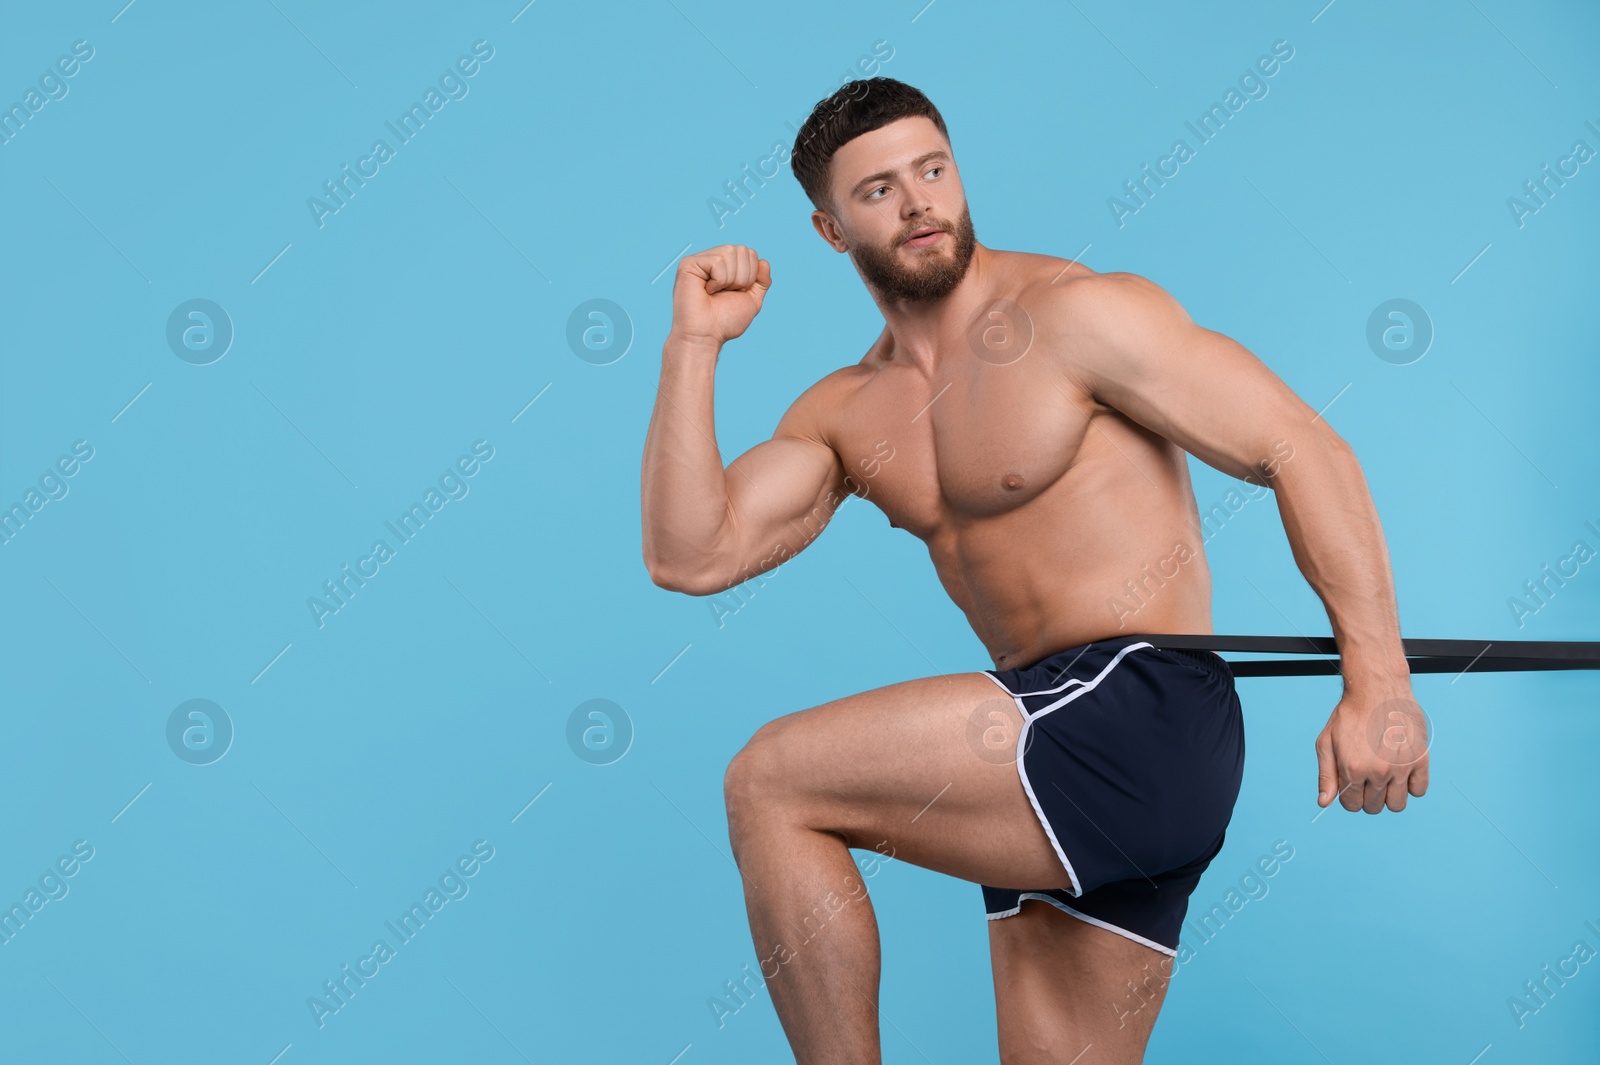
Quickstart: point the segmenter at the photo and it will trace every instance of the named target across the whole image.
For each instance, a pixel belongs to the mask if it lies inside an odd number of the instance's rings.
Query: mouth
[[[944,230],[934,227],[923,227],[915,232],[903,242],[904,246],[913,247],[926,247],[938,242],[944,236]]]

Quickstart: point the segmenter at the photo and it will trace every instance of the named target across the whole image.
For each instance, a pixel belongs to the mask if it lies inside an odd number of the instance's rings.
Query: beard
[[[952,227],[941,227],[952,239],[944,241],[934,250],[907,249],[906,254],[913,257],[911,263],[902,260],[903,241],[917,229],[924,228],[928,223],[919,223],[898,235],[888,248],[862,244],[851,249],[851,255],[863,279],[891,302],[929,302],[938,300],[949,294],[965,276],[974,253],[976,241],[968,207],[964,204],[961,214]]]

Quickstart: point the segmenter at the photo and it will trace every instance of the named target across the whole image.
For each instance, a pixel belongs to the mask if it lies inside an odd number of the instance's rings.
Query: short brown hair
[[[937,109],[920,90],[887,76],[847,81],[830,96],[818,102],[798,132],[791,154],[791,169],[814,207],[832,210],[829,186],[831,160],[838,149],[850,140],[902,118],[920,116],[929,118],[949,142],[949,135],[945,122]]]

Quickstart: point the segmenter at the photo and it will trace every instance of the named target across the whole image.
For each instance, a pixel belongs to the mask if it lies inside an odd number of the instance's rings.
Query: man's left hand
[[[1408,795],[1421,797],[1427,789],[1430,734],[1426,717],[1412,694],[1409,680],[1367,692],[1346,692],[1315,742],[1319,768],[1318,806],[1327,807],[1337,795],[1345,810],[1378,814],[1386,806],[1397,813],[1405,808]]]

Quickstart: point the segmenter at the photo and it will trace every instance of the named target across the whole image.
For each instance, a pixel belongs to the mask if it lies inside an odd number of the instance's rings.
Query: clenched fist
[[[749,247],[727,243],[686,257],[679,263],[674,284],[672,334],[684,340],[718,346],[742,335],[758,312],[771,283],[770,264]]]

